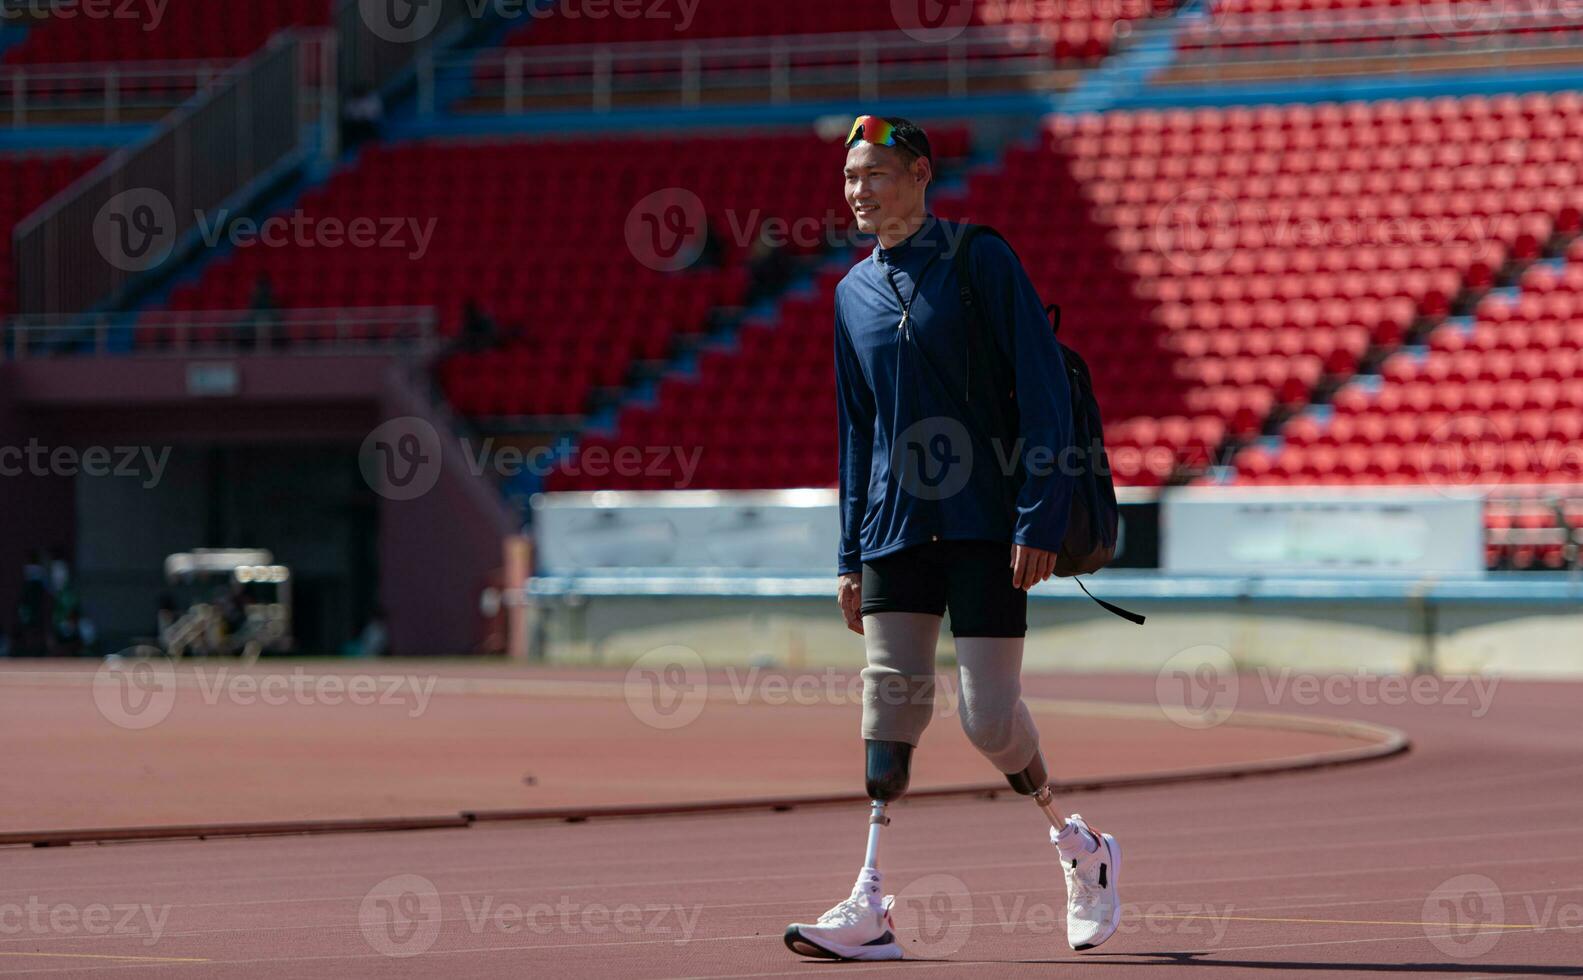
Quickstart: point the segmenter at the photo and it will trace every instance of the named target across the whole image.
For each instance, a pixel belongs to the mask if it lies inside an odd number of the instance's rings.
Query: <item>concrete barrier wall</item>
[[[1052,671],[1156,671],[1182,651],[1206,645],[1225,649],[1240,667],[1322,672],[1363,670],[1386,673],[1411,672],[1423,666],[1449,673],[1476,672],[1583,677],[1583,609],[1507,602],[1495,604],[1461,603],[1435,605],[1427,626],[1424,611],[1410,602],[1236,601],[1132,603],[1150,616],[1146,627],[1135,627],[1086,602],[1036,598],[1030,602],[1025,668]],[[589,596],[540,600],[540,654],[552,662],[625,665],[655,647],[677,644],[696,650],[708,665],[773,664],[794,669],[829,666],[853,669],[863,666],[863,639],[846,628],[831,597]],[[938,650],[944,664],[953,656],[948,622],[942,630]]]

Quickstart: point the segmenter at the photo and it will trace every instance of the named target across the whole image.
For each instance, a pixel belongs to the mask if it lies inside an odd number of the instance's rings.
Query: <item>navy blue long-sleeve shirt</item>
[[[969,263],[983,327],[992,333],[994,345],[1013,367],[1018,419],[1017,442],[990,433],[968,402],[972,371],[989,376],[989,366],[974,362],[953,259],[966,226],[928,216],[916,233],[890,249],[880,247],[852,269],[836,288],[835,359],[838,405],[841,536],[837,571],[858,572],[863,561],[934,540],[993,540],[1057,551],[1065,534],[1074,482],[1059,465],[1073,438],[1067,375],[1059,346],[1035,289],[1012,250],[996,236],[980,236],[972,243]],[[906,325],[897,293],[912,304]]]

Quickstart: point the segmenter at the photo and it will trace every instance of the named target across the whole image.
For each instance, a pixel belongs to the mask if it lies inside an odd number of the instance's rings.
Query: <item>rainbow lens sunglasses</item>
[[[870,115],[862,115],[855,120],[845,144],[845,148],[850,148],[860,140],[873,144],[894,147],[900,146],[920,157],[926,156],[920,150],[896,134],[894,126],[883,118]]]

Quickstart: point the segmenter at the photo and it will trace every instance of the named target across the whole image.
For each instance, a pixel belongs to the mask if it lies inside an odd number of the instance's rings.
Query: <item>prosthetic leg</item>
[[[903,796],[908,784],[912,745],[900,741],[866,740],[866,787],[872,803],[864,865],[850,897],[829,910],[814,923],[792,923],[783,936],[786,947],[799,955],[824,959],[849,960],[895,960],[904,957],[895,939],[891,914],[894,896],[882,896],[882,876],[878,869],[878,853],[881,828],[889,823],[885,806]]]
[[[865,789],[871,804],[864,862],[850,896],[820,916],[815,923],[792,923],[783,935],[786,946],[800,956],[842,960],[895,960],[904,956],[895,938],[891,911],[895,897],[883,895],[883,873],[878,869],[882,828],[889,824],[887,805],[901,798],[908,789],[912,751],[931,718],[935,682],[934,652],[941,621],[938,615],[902,612],[864,616],[868,666],[863,672],[864,698]]]
[[[866,789],[871,801],[868,839],[864,863],[864,868],[877,868],[880,828],[889,824],[889,818],[886,814],[887,805],[903,796],[907,788],[910,775],[910,763],[913,747],[905,742],[866,740]]]
[[[1054,830],[1058,833],[1066,827],[1066,821],[1054,807],[1054,793],[1050,786],[1041,752],[1036,752],[1030,764],[1019,772],[1006,774],[1007,781],[1015,791],[1022,795],[1031,797],[1044,813]]]

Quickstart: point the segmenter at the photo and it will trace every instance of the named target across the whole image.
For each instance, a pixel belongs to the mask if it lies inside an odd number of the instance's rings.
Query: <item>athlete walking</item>
[[[930,142],[922,129],[903,118],[858,117],[846,142],[845,195],[860,231],[878,237],[873,255],[854,266],[836,290],[835,351],[839,430],[841,530],[838,599],[849,628],[865,637],[863,732],[867,756],[867,791],[872,802],[867,851],[852,894],[811,923],[789,925],[784,939],[793,952],[825,959],[900,960],[877,854],[887,806],[907,790],[911,755],[932,715],[936,644],[944,613],[949,610],[961,680],[959,715],[968,738],[1017,792],[1031,797],[1047,815],[1066,881],[1068,944],[1081,951],[1104,943],[1119,925],[1119,849],[1114,838],[1055,811],[1034,722],[1019,695],[1028,590],[1054,573],[1071,506],[1073,479],[1052,464],[1074,441],[1066,367],[1038,295],[1011,249],[995,235],[974,237],[966,260],[990,343],[974,344],[953,258],[967,226],[939,220],[927,211],[925,196],[933,175]],[[973,384],[995,376],[989,364],[974,364],[975,346],[1004,358],[1016,389],[1018,444],[1007,446],[976,419]]]

